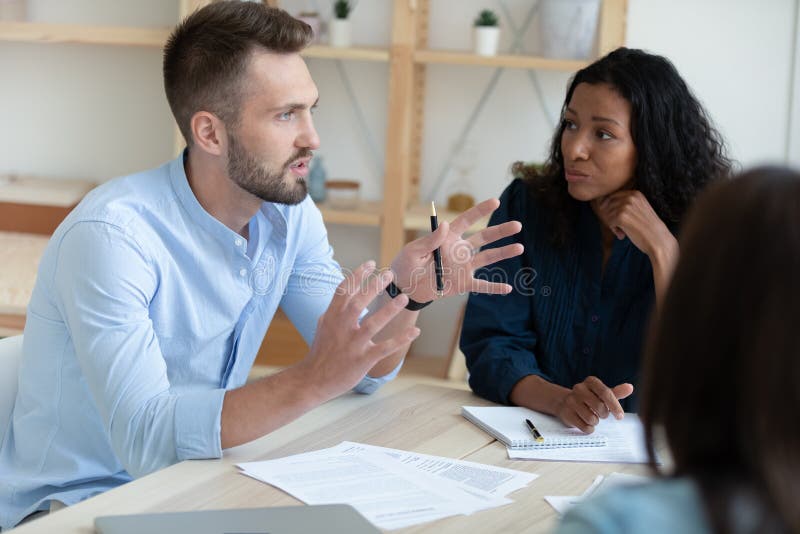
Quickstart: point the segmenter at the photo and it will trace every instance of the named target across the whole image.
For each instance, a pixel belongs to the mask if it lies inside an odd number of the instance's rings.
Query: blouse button
[[[584,347],[583,350],[583,354],[588,355],[590,352],[590,348],[588,347]]]
[[[239,272],[240,276],[245,277],[247,273],[247,270],[244,268],[242,268]]]
[[[594,324],[595,323],[599,320],[599,316],[597,315],[593,315],[591,316],[591,320]]]
[[[236,238],[234,242],[236,247],[240,247],[242,244],[242,240],[240,238]]]

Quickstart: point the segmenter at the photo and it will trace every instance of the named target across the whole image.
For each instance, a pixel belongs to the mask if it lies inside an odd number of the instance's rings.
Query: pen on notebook
[[[438,248],[433,251],[435,267],[436,287],[438,296],[442,296],[444,288],[443,283],[443,270],[440,249]],[[432,200],[431,205],[431,212],[430,219],[432,232],[436,231],[438,227],[438,220],[436,212],[435,204]]]
[[[534,438],[535,441],[539,443],[544,442],[544,438],[536,428],[534,424],[528,419],[525,419],[525,421]]]

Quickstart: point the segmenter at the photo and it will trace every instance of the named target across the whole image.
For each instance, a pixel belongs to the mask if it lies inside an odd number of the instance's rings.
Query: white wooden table
[[[537,473],[542,475],[527,487],[509,495],[513,504],[465,516],[454,516],[396,532],[478,533],[483,532],[545,532],[553,529],[557,515],[543,499],[544,495],[580,495],[598,475],[616,471],[643,474],[648,470],[644,465],[593,464],[509,460],[504,446],[460,416],[461,405],[490,405],[466,390],[400,378],[371,396],[345,395],[322,406],[271,434],[248,444],[226,451],[222,459],[180,463],[18,528],[19,534],[48,533],[93,533],[93,518],[102,515],[296,505],[300,502],[278,489],[237,473],[235,463],[270,459],[332,446],[346,440],[462,459]]]

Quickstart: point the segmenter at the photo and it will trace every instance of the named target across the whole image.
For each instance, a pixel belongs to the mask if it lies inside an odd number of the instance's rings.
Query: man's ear
[[[192,117],[190,121],[190,127],[194,142],[194,146],[212,155],[221,156],[227,153],[227,132],[224,124],[217,116],[212,113],[204,111],[198,111]]]

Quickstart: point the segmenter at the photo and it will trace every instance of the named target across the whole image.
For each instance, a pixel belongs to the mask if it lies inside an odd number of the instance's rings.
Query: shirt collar
[[[171,185],[179,201],[183,208],[197,225],[223,243],[233,245],[236,239],[242,239],[239,235],[207,212],[198,201],[189,185],[184,166],[184,160],[188,153],[185,149],[184,152],[172,161],[169,166],[169,174]]]
[[[185,160],[188,156],[188,149],[184,149],[182,153],[169,164],[169,176],[172,187],[183,208],[197,225],[226,245],[236,243],[238,238],[243,240],[243,238],[207,212],[198,201],[188,182],[185,170]],[[282,210],[272,203],[263,202],[260,210],[256,213],[256,217],[264,217],[268,220],[278,237],[285,239],[287,234],[287,223],[286,218]]]

